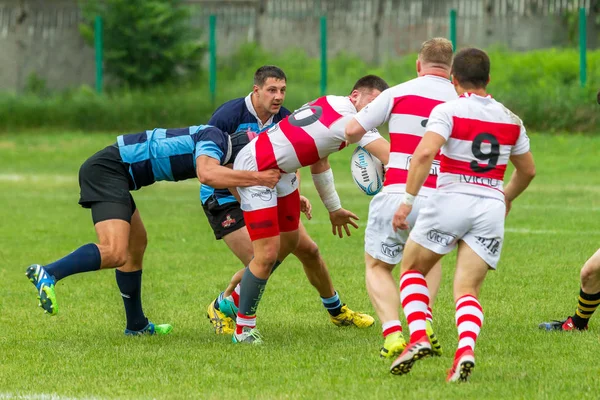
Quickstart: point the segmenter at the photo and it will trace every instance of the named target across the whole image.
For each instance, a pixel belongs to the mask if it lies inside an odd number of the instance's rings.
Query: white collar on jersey
[[[250,92],[245,98],[245,102],[246,106],[249,111],[256,119],[258,124],[259,130],[262,130],[266,126],[272,125],[273,121],[274,115],[270,115],[272,116],[267,120],[265,124],[262,123],[255,110],[252,103],[251,97],[253,92]]]
[[[464,92],[461,96],[458,97],[462,97],[467,98],[473,96],[477,97],[482,98],[492,99],[492,96],[489,94],[488,94],[485,96],[480,96],[473,93],[468,92]]]

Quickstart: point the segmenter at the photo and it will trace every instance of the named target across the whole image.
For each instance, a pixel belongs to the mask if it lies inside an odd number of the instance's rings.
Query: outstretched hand
[[[337,235],[341,238],[343,238],[343,233],[342,228],[343,228],[347,236],[351,236],[351,232],[349,228],[349,224],[355,228],[358,228],[358,224],[354,220],[359,220],[358,216],[351,212],[342,208],[341,208],[333,212],[330,212],[330,219],[332,226],[332,231],[333,235]]]

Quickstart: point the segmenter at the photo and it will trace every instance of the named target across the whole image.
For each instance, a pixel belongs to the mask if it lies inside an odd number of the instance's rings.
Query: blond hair
[[[452,67],[453,51],[452,43],[446,38],[437,37],[425,41],[422,45],[418,56],[423,64],[429,64],[442,67]]]

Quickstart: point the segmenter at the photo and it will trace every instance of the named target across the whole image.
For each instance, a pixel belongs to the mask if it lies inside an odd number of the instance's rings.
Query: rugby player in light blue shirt
[[[147,242],[146,231],[132,196],[131,192],[159,181],[177,181],[194,178],[215,188],[262,185],[272,187],[278,182],[280,174],[278,170],[259,172],[235,171],[225,166],[232,163],[239,151],[254,137],[244,132],[230,136],[214,126],[202,125],[176,129],[155,129],[139,133],[118,136],[116,143],[101,150],[85,161],[79,170],[80,199],[79,203],[82,207],[91,209],[92,217],[99,242],[84,245],[57,261],[46,265],[34,264],[27,268],[26,275],[35,286],[40,300],[40,306],[52,316],[58,313],[55,290],[56,283],[63,278],[78,273],[103,269],[116,268],[116,278],[124,303],[127,321],[125,335],[154,334],[167,334],[173,329],[169,324],[156,325],[148,321],[142,309],[141,290],[142,261]]]

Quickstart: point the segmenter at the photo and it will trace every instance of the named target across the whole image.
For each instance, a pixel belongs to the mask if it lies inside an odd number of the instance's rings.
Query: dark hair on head
[[[282,80],[287,81],[287,78],[285,74],[281,69],[276,66],[272,65],[265,65],[257,69],[254,76],[254,84],[258,86],[263,86],[268,78],[274,78],[278,80]]]
[[[461,86],[466,89],[476,89],[485,88],[489,82],[490,68],[490,60],[485,51],[475,48],[468,48],[459,51],[454,57],[452,68],[452,74],[454,78],[456,78]]]
[[[366,75],[358,80],[355,84],[351,92],[355,90],[365,89],[372,90],[378,90],[382,92],[390,87],[386,82],[386,81],[379,77],[375,75]]]

